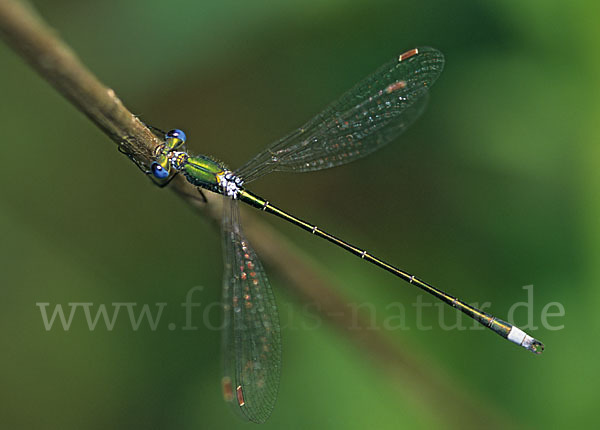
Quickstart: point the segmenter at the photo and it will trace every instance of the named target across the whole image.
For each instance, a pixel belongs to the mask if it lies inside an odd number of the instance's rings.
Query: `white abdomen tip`
[[[540,342],[534,338],[528,335],[524,331],[513,325],[507,337],[507,339],[514,343],[523,347],[536,354],[540,354],[544,349],[544,345]]]

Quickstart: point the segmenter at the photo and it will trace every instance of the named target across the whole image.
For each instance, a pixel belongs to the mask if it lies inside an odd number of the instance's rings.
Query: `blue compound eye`
[[[167,139],[171,138],[175,138],[180,140],[184,142],[186,141],[186,136],[184,132],[182,130],[178,129],[175,129],[171,130],[166,133],[166,137]]]
[[[168,177],[169,176],[169,172],[165,169],[159,164],[159,163],[155,162],[151,164],[151,170],[153,175],[158,179],[164,179]]]

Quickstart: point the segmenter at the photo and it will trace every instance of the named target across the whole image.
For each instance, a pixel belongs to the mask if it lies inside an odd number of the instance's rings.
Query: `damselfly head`
[[[169,171],[160,164],[157,162],[153,162],[151,166],[151,171],[152,173],[155,178],[161,180],[167,178],[169,175]]]
[[[186,139],[186,135],[182,130],[178,129],[172,129],[166,133],[165,138],[165,147],[167,151],[171,151],[176,150],[185,144]]]

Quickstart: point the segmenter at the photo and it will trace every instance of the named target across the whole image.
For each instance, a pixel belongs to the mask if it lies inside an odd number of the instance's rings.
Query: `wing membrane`
[[[224,367],[223,388],[225,400],[246,419],[259,423],[263,422],[270,416],[276,400],[280,377],[281,363],[281,344],[279,318],[274,296],[267,277],[260,261],[241,231],[238,210],[238,202],[234,200],[224,201],[224,212],[222,230],[225,268],[223,294],[224,313],[223,346]]]
[[[409,127],[423,111],[426,103],[429,87],[434,83],[443,69],[444,59],[440,52],[432,48],[425,47],[406,52],[390,61],[362,81],[302,127],[268,147],[241,167],[235,172],[247,183],[273,171],[304,172],[328,168],[344,164],[365,156],[393,140]]]

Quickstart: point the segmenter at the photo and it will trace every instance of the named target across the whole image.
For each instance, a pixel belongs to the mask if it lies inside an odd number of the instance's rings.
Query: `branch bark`
[[[349,303],[318,273],[325,269],[314,270],[317,264],[302,251],[296,248],[269,226],[253,216],[245,216],[245,231],[269,269],[277,271],[290,292],[301,301],[313,305],[317,312],[370,359],[397,386],[408,387],[430,407],[434,407],[454,426],[465,426],[465,416],[471,425],[497,426],[503,428],[511,425],[503,415],[460,388],[433,363],[404,349],[400,350],[381,332],[368,329],[370,323],[360,316],[356,319],[351,316]],[[10,0],[0,0],[0,34],[11,47],[45,79],[100,128],[108,137],[144,163],[151,161],[154,148],[161,143],[147,126],[126,108],[112,89],[105,86],[82,64],[71,50],[56,34],[28,5]],[[199,199],[195,188],[179,176],[168,186],[195,209],[218,224],[220,217],[221,197],[208,192],[206,202]]]

